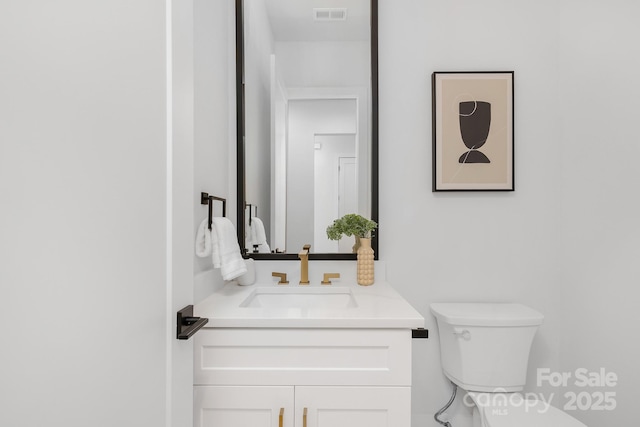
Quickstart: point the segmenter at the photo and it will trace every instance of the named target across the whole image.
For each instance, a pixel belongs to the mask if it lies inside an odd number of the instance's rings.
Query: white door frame
[[[194,198],[194,112],[193,108],[194,88],[193,56],[194,52],[193,27],[193,0],[166,0],[166,137],[167,162],[166,201],[166,314],[166,390],[165,421],[167,427],[188,427],[193,425],[193,345],[191,340],[183,341],[176,340],[176,312],[185,306],[193,303],[193,282],[194,278],[193,251],[194,207],[198,203]]]

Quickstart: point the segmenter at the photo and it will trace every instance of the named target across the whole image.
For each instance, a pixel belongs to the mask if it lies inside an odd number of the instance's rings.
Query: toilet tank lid
[[[533,309],[521,304],[505,303],[433,303],[430,305],[432,314],[440,321],[453,325],[482,326],[533,326],[540,325],[545,317],[542,314]]]

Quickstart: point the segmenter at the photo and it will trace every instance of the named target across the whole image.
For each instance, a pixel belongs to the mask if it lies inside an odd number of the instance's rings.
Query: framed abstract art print
[[[433,191],[514,191],[514,71],[503,72],[434,72],[432,76],[433,128]]]

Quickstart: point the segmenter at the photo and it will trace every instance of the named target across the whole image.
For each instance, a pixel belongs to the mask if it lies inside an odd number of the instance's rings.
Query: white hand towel
[[[203,258],[211,255],[212,251],[211,236],[211,232],[208,228],[208,219],[204,219],[201,223],[197,231],[195,243],[195,251],[197,256]]]
[[[247,272],[247,268],[240,252],[235,228],[231,222],[227,218],[221,217],[214,217],[213,219],[211,239],[212,243],[212,259],[215,267],[221,269],[222,276],[224,280],[232,280]]]
[[[264,225],[260,218],[254,217],[252,220],[253,244],[258,244],[258,251],[261,253],[270,253],[271,251],[267,242],[266,238],[266,234],[265,230]]]
[[[211,253],[213,267],[217,269],[221,267],[221,263],[220,248],[218,235],[217,230],[214,224],[212,222],[211,237],[212,244]]]
[[[257,218],[253,217],[250,225],[248,218],[245,224],[245,247],[250,253],[259,252],[264,252],[260,250],[260,243],[257,236],[257,228],[255,220]]]

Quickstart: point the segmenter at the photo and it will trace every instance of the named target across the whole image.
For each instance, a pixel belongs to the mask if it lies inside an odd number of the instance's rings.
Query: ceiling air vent
[[[346,20],[347,16],[347,8],[314,8],[314,21],[342,21]]]

